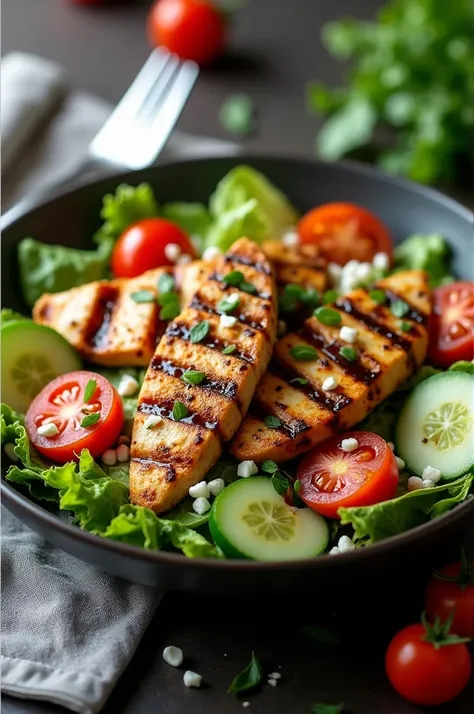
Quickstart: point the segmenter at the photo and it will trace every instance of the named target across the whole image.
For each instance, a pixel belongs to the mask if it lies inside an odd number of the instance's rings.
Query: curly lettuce
[[[453,281],[451,262],[452,250],[444,237],[438,234],[425,235],[415,234],[405,240],[395,248],[395,266],[397,270],[425,270],[429,275],[431,288]]]

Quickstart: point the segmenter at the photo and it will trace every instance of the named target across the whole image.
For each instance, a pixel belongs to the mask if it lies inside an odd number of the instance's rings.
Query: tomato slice
[[[157,218],[144,219],[133,224],[120,236],[114,248],[112,256],[112,271],[116,277],[135,277],[157,267],[173,265],[180,256],[187,255],[194,259],[196,253],[189,237],[183,230],[168,220]],[[173,250],[177,254],[173,257],[167,250],[167,246],[171,244],[178,247]]]
[[[302,243],[315,243],[319,246],[321,254],[328,260],[344,265],[350,260],[354,259],[362,262],[371,262],[375,254],[379,252],[387,253],[391,259],[393,251],[393,241],[387,228],[373,213],[359,206],[349,203],[327,203],[313,209],[303,216],[298,223],[298,232]]]
[[[449,367],[452,363],[462,360],[472,360],[474,356],[474,282],[464,281],[454,283],[435,289],[433,295],[433,310],[429,321],[430,333],[429,350],[428,354],[431,362],[435,365],[441,367]]]
[[[396,494],[399,472],[395,458],[387,443],[378,435],[370,432],[354,431],[340,434],[323,442],[306,456],[299,466],[298,477],[301,483],[300,498],[311,508],[322,515],[332,518],[338,518],[339,507],[368,506],[391,498]],[[358,445],[352,452],[345,451],[342,447],[342,440],[356,439]]]
[[[58,377],[43,388],[30,405],[26,417],[26,429],[35,448],[52,461],[62,464],[78,458],[82,449],[88,449],[94,458],[99,456],[116,441],[121,432],[124,419],[123,408],[121,398],[109,381],[100,375],[86,371],[76,371]],[[52,424],[56,426],[58,433],[49,437],[38,434],[38,426]],[[85,389],[92,379],[95,383],[95,389],[86,403],[85,399]],[[89,415],[98,415],[98,420],[95,416],[89,426],[82,426],[83,420]]]

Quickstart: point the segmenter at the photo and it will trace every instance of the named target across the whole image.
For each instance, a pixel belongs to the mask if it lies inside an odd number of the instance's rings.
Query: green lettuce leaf
[[[379,503],[372,506],[347,508],[339,508],[338,513],[341,519],[341,525],[353,525],[355,540],[371,543],[396,535],[422,524],[445,513],[456,505],[465,501],[474,490],[474,474],[467,474],[454,481],[427,489],[421,489],[407,493],[397,498]]]
[[[31,318],[25,316],[8,308],[2,308],[0,314],[0,326],[6,324],[10,322],[27,321],[31,321]]]
[[[118,369],[101,367],[94,365],[92,370],[104,376],[117,390],[123,375],[129,375],[136,379],[139,385],[136,394],[130,397],[121,397],[124,410],[125,419],[122,433],[131,436],[134,416],[135,416],[138,404],[138,395],[146,373],[146,369],[142,369],[131,367]]]
[[[94,237],[95,242],[108,246],[112,245],[123,232],[133,223],[140,220],[159,216],[159,207],[154,195],[153,190],[149,184],[143,183],[135,187],[125,184],[119,185],[114,194],[108,194],[104,196],[100,216],[105,221]]]
[[[206,237],[211,225],[212,221],[208,208],[203,204],[199,203],[171,202],[163,205],[161,211],[162,216],[180,227],[196,241],[200,249],[203,248]]]
[[[430,277],[430,285],[434,287],[452,281],[451,259],[452,251],[444,237],[438,234],[426,235],[415,234],[404,241],[395,249],[395,269],[406,270],[418,269],[427,271]]]
[[[110,251],[105,245],[94,251],[79,250],[59,245],[44,244],[29,237],[21,241],[18,246],[18,261],[21,287],[24,299],[29,306],[33,306],[37,299],[45,292],[54,293],[66,290],[93,281],[101,279],[107,276]]]
[[[245,165],[234,167],[220,182],[210,200],[210,212],[215,222],[208,235],[207,245],[215,245],[225,251],[236,239],[245,236],[259,243],[266,238],[278,238],[289,228],[295,224],[298,218],[298,213],[283,193],[259,172]]]
[[[182,552],[187,557],[219,558],[224,556],[218,547],[208,541],[199,533],[184,526],[177,522],[157,517],[153,511],[142,506],[136,506],[128,504],[122,507],[118,515],[113,519],[103,535],[104,537],[140,546],[147,549],[155,549],[170,546]]]

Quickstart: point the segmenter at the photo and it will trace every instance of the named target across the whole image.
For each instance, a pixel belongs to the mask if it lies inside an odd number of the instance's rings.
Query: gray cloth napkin
[[[162,596],[154,589],[126,582],[97,570],[50,545],[2,508],[2,628],[1,687],[4,692],[18,697],[50,701],[82,714],[99,712],[131,658]],[[2,172],[2,209],[8,208],[35,188],[58,182],[80,164],[91,140],[112,109],[109,104],[96,97],[68,90],[65,72],[54,63],[24,53],[14,53],[2,59],[2,97],[1,106],[3,154],[8,156]],[[239,153],[235,144],[188,136],[175,132],[166,146],[165,158]]]

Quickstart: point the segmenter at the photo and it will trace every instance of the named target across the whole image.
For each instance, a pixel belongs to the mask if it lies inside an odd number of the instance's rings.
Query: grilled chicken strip
[[[276,291],[272,266],[260,248],[253,242],[243,238],[236,242],[225,256],[218,258],[208,280],[197,289],[189,305],[167,328],[155,352],[140,392],[131,445],[130,496],[133,503],[146,506],[159,513],[169,510],[187,494],[190,486],[200,481],[221,455],[224,442],[229,441],[237,430],[248,408],[256,387],[270,360],[276,333]],[[220,318],[220,300],[236,295],[239,302],[228,315],[236,318],[236,323],[227,327]],[[222,281],[223,276],[236,271],[242,273],[251,293]],[[204,374],[203,381],[198,384],[186,384],[182,377],[189,369]],[[175,405],[179,402],[186,407],[186,416],[177,421]],[[162,418],[161,422],[148,429],[151,414]],[[204,323],[207,327],[197,340],[195,327]]]
[[[167,323],[159,318],[160,307],[157,302],[159,278],[165,273],[174,275],[177,290],[183,285],[196,285],[199,278],[199,260],[191,264],[151,270],[136,278],[122,278],[109,281],[96,281],[64,292],[42,295],[33,307],[33,319],[38,323],[50,326],[65,337],[87,361],[111,367],[134,366],[148,366],[156,347],[157,340],[163,333]],[[181,293],[181,306],[185,305],[189,295],[184,289]]]
[[[297,284],[306,289],[312,288],[321,292],[327,289],[327,260],[320,255],[319,248],[314,244],[297,244],[293,246],[287,246],[280,240],[268,240],[263,243],[262,247],[265,253],[275,266],[277,288],[283,289],[286,284]]]
[[[388,396],[422,364],[426,356],[428,341],[426,324],[431,310],[431,298],[426,275],[420,271],[407,271],[379,281],[376,287],[385,293],[385,304],[379,305],[366,289],[358,289],[339,299],[329,307],[339,313],[342,322],[337,326],[327,326],[314,317],[307,320],[299,331],[287,335],[276,343],[273,361],[258,387],[248,414],[232,442],[231,451],[239,460],[253,460],[257,462],[270,459],[280,463],[303,453],[335,433],[349,428],[361,421],[372,409]],[[293,347],[306,346],[316,349],[317,358],[298,361],[290,353]],[[341,325],[356,328],[356,341],[350,345],[340,338]],[[270,414],[281,420],[281,427],[274,429],[266,427],[263,419]],[[352,361],[340,354],[341,348],[351,346],[357,351],[356,359]],[[335,389],[323,389],[323,382],[333,376],[337,384]],[[294,382],[295,378],[303,379],[304,383]]]

